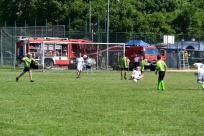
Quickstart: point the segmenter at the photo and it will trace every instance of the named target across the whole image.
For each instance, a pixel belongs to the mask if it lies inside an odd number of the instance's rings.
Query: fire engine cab
[[[162,55],[162,60],[166,61],[166,53],[164,49],[162,49],[158,50],[155,46],[151,45],[152,46],[142,46],[138,45],[134,46],[127,46],[125,47],[126,55],[129,59],[130,61],[129,65],[129,69],[132,69],[136,67],[135,61],[135,57],[138,57],[138,61],[142,55],[146,63],[145,65],[145,69],[151,69],[149,70],[154,71],[156,67],[157,55],[160,54]]]
[[[90,43],[91,41],[87,39],[70,39],[66,38],[48,37],[33,37],[19,36],[17,37],[16,38],[16,55],[18,60],[21,60],[28,52],[32,53],[34,59],[42,59],[42,48],[43,46],[44,56],[44,68],[49,69],[53,68],[54,65],[59,65],[68,66],[68,68],[75,68],[75,60],[79,52],[83,55],[82,56],[93,52],[97,52],[93,45],[89,44],[82,44],[85,43]]]

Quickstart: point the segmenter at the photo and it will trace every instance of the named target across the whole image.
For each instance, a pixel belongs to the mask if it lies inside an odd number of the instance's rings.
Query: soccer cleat
[[[34,80],[30,80],[30,82],[34,82]]]
[[[18,78],[16,76],[16,82],[18,82]]]
[[[126,80],[126,76],[124,76],[125,81]]]

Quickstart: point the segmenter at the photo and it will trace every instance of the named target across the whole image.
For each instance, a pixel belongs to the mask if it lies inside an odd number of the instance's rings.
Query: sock
[[[162,79],[161,82],[162,90],[165,90],[164,81]]]
[[[204,87],[204,81],[201,86]]]
[[[161,84],[161,80],[158,80],[157,90],[158,89],[160,89]]]

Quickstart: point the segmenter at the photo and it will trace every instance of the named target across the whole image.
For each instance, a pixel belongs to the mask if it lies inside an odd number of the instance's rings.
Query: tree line
[[[110,7],[109,16],[109,32],[114,32],[154,33],[175,34],[203,35],[204,25],[204,0],[110,0],[109,9]],[[68,28],[73,31],[89,31],[89,24],[95,25],[102,31],[106,32],[107,22],[107,14],[108,0],[0,0],[0,26],[2,27],[6,25],[9,26],[31,26],[58,25],[56,24],[64,25]],[[91,22],[89,22],[90,18],[91,14]]]

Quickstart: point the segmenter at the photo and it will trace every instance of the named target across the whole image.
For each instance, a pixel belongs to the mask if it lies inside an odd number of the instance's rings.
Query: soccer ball
[[[83,58],[86,59],[87,57],[87,55],[84,55]]]
[[[133,79],[133,82],[137,82],[137,79]]]

